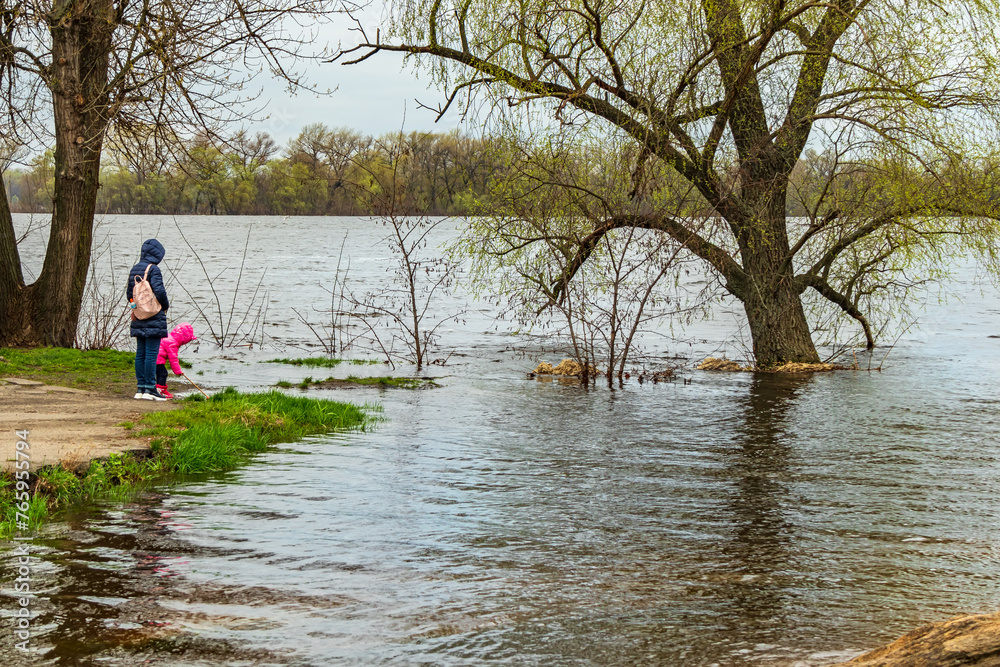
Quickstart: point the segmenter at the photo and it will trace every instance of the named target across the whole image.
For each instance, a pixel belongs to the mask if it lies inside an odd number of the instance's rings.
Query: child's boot
[[[168,390],[166,385],[156,385],[156,388],[162,396],[168,399],[172,399],[175,397]]]

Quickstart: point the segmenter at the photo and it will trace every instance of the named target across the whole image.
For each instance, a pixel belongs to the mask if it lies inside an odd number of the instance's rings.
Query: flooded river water
[[[851,657],[931,620],[1000,608],[1000,300],[995,289],[964,269],[947,304],[930,297],[921,328],[902,335],[880,372],[842,372],[805,376],[679,371],[691,381],[592,389],[526,378],[535,363],[560,357],[492,323],[490,305],[472,304],[466,320],[446,326],[441,346],[454,352],[447,364],[427,371],[443,386],[429,390],[309,391],[309,395],[382,404],[386,421],[368,432],[318,437],[278,447],[236,472],[187,480],[125,504],[96,507],[49,524],[31,544],[40,561],[34,664],[308,665],[375,664],[478,665],[824,665]],[[238,266],[250,223],[247,275],[254,286],[266,266],[267,309],[264,346],[221,351],[206,341],[186,355],[207,386],[257,389],[317,372],[258,361],[315,352],[312,335],[290,311],[324,299],[345,234],[352,278],[378,286],[386,274],[388,253],[375,242],[382,231],[359,219],[184,218],[183,232],[210,270]],[[156,234],[168,249],[165,265],[194,297],[172,286],[176,313],[192,312],[186,298],[208,298],[197,267],[169,218],[116,218],[104,221],[116,263],[130,266],[141,239]],[[732,336],[734,316],[721,309],[716,319],[691,325],[684,343],[664,342],[657,353],[704,357]],[[5,629],[0,654],[11,665],[22,659]],[[8,611],[13,567],[9,553],[0,567]]]

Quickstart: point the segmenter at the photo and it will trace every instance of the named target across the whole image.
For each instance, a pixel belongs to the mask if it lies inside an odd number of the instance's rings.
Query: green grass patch
[[[147,428],[139,434],[154,436],[154,441],[168,451],[166,458],[172,470],[183,473],[192,473],[232,469],[249,457],[275,443],[294,441],[313,434],[365,428],[373,419],[373,413],[379,410],[372,406],[361,407],[346,403],[289,396],[277,391],[243,395],[230,387],[206,400],[188,397],[182,410],[147,413],[142,419]]]
[[[48,517],[49,507],[44,497],[32,491],[26,480],[19,484],[13,477],[11,473],[3,473],[0,477],[0,539],[8,539],[15,534],[17,514],[18,510],[27,516],[29,526],[36,526]],[[21,498],[16,497],[18,492],[22,493]],[[29,497],[25,500],[25,493],[30,493]]]
[[[266,360],[261,363],[271,363],[291,365],[296,366],[319,367],[326,367],[330,368],[338,366],[346,361],[342,359],[327,357],[312,357],[308,358],[283,358]]]
[[[352,365],[380,365],[382,361],[369,359],[353,359],[349,360],[327,357],[309,357],[307,358],[285,358],[266,360],[261,363],[277,363],[297,366],[318,367],[332,368],[344,363],[348,363]]]
[[[31,493],[27,512],[28,524],[32,529],[37,528],[53,512],[62,507],[100,498],[110,500],[123,501],[132,497],[152,480],[163,476],[165,469],[164,461],[155,457],[149,458],[140,458],[130,453],[114,453],[103,459],[91,461],[87,468],[75,472],[58,465],[41,468],[28,480],[16,481],[10,472],[0,472],[0,539],[7,539],[16,532],[16,513],[19,509],[15,492],[27,486]]]
[[[429,378],[393,377],[360,377],[352,375],[345,378],[339,378],[329,377],[324,380],[315,380],[310,376],[296,384],[285,381],[278,382],[275,386],[282,388],[298,387],[303,390],[314,388],[328,389],[370,386],[385,388],[418,389],[424,389],[440,387],[441,386]]]
[[[359,377],[351,375],[345,381],[364,386],[376,386],[409,389],[417,389],[437,387],[441,386],[432,380],[425,378],[391,377]]]
[[[75,471],[58,466],[40,469],[31,477],[29,519],[33,528],[56,509],[99,499],[125,500],[152,483],[167,481],[179,475],[231,470],[276,443],[295,441],[309,435],[338,431],[363,429],[381,419],[379,406],[368,404],[361,406],[340,402],[288,396],[277,391],[244,394],[230,387],[206,400],[198,394],[184,399],[180,410],[147,413],[134,428],[141,428],[137,435],[151,438],[151,456],[141,456],[131,453],[113,454],[105,459],[92,461],[85,470]],[[17,491],[26,492],[26,481],[19,490],[13,473],[0,473],[0,539],[11,537],[16,527],[14,520],[18,502]]]
[[[41,347],[28,349],[0,348],[0,377],[9,376],[35,380],[50,384],[90,390],[123,393],[135,388],[134,353],[114,350],[91,350],[85,351],[66,348]]]

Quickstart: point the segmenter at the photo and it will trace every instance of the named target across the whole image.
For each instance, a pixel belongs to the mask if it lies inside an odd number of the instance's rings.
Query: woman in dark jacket
[[[135,360],[135,369],[137,384],[135,399],[155,400],[166,401],[165,397],[156,390],[155,368],[161,340],[168,335],[166,313],[169,307],[169,302],[158,263],[162,260],[165,254],[164,247],[155,238],[144,241],[141,250],[141,259],[130,271],[126,293],[128,300],[132,300],[136,276],[142,278],[148,266],[150,271],[146,277],[162,309],[150,318],[141,320],[132,317],[130,335],[136,338],[137,348]]]

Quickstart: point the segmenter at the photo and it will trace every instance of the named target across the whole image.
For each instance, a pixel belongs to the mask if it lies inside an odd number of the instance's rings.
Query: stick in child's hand
[[[192,385],[197,389],[207,398],[209,398],[209,395],[196,384],[192,381],[186,376],[187,375],[182,373],[181,375]]]

